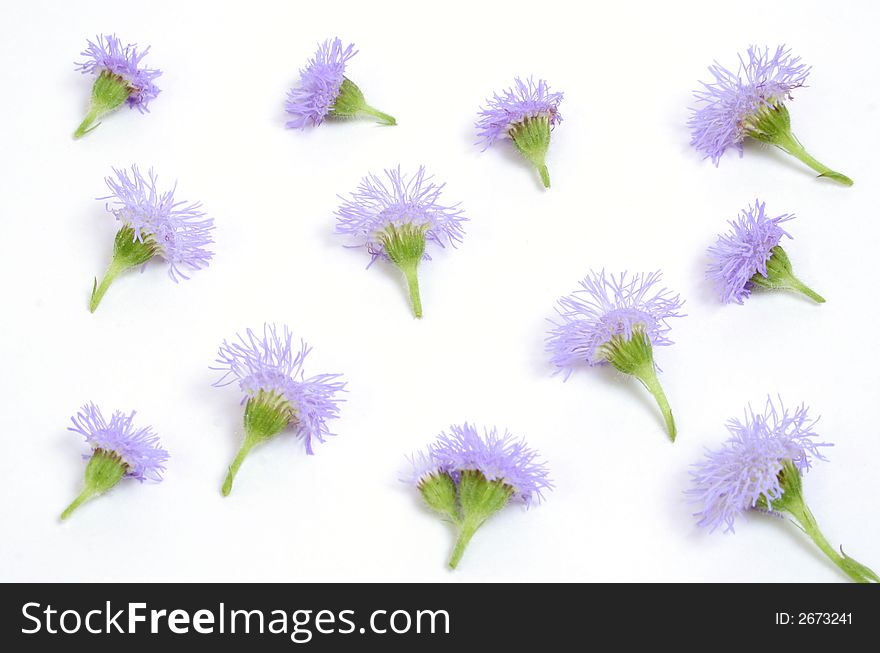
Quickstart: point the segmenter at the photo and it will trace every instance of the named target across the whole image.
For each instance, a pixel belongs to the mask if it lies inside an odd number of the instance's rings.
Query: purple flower
[[[563,97],[563,93],[551,93],[547,81],[539,80],[536,84],[531,77],[525,81],[516,77],[514,88],[505,90],[501,95],[496,93],[480,111],[476,126],[478,134],[478,144],[482,144],[484,150],[504,136],[509,136],[522,155],[538,170],[545,188],[550,188],[549,172],[545,161],[553,128],[562,120],[558,107]]]
[[[607,276],[604,271],[592,273],[580,282],[581,288],[571,295],[558,300],[557,311],[560,321],[549,320],[553,326],[546,340],[545,348],[558,372],[564,370],[566,380],[575,366],[583,363],[593,366],[609,363],[619,371],[636,377],[655,398],[663,415],[669,437],[674,442],[677,432],[672,412],[658,377],[652,347],[673,344],[667,336],[669,330],[668,319],[683,316],[678,312],[684,302],[668,290],[656,286],[661,277],[660,271],[630,276],[625,272],[616,277],[612,274]]]
[[[323,41],[315,55],[300,72],[301,77],[299,85],[289,91],[286,110],[295,117],[286,124],[289,128],[304,128],[308,125],[319,126],[333,107],[339,94],[345,75],[346,62],[356,54],[353,43],[344,48],[339,38]]]
[[[447,205],[440,202],[440,196],[445,184],[434,184],[431,177],[425,177],[425,167],[421,165],[412,177],[402,173],[399,167],[383,171],[388,182],[373,173],[363,178],[357,190],[351,194],[349,199],[339,196],[343,202],[336,212],[337,220],[336,233],[352,237],[355,247],[364,247],[371,256],[374,263],[377,258],[389,259],[386,249],[386,233],[388,228],[412,225],[423,228],[426,241],[432,242],[441,247],[449,244],[454,247],[461,242],[464,234],[462,225],[467,219],[459,208],[459,204]],[[430,257],[426,251],[422,258],[429,261]]]
[[[83,406],[77,415],[71,418],[73,425],[69,430],[83,435],[93,451],[99,450],[117,455],[126,467],[125,475],[142,481],[147,479],[159,482],[169,456],[159,445],[158,436],[153,433],[150,427],[137,428],[133,425],[134,411],[127,415],[118,410],[113,413],[108,424],[97,406],[93,402]]]
[[[340,399],[334,396],[345,389],[345,383],[337,381],[341,374],[322,374],[306,378],[303,369],[304,362],[311,349],[301,340],[298,348],[294,346],[291,331],[285,326],[280,330],[273,324],[266,323],[261,337],[249,329],[234,342],[224,341],[218,352],[217,367],[210,368],[224,373],[214,385],[218,387],[237,382],[244,395],[243,403],[264,393],[280,397],[288,403],[291,414],[290,424],[298,436],[304,440],[307,454],[313,454],[312,441],[323,442],[330,434],[326,421],[338,417]]]
[[[740,304],[750,295],[754,285],[752,278],[757,274],[768,277],[767,265],[773,255],[773,251],[779,244],[783,236],[792,237],[778,225],[795,218],[793,214],[785,214],[770,218],[765,211],[765,203],[756,200],[754,205],[742,210],[738,220],[728,222],[733,230],[719,236],[715,245],[709,248],[707,253],[710,258],[707,276],[716,286],[724,303],[736,302]]]
[[[157,69],[141,67],[141,61],[149,51],[149,47],[138,53],[137,44],[123,45],[115,35],[97,35],[95,42],[88,41],[88,47],[80,54],[88,59],[76,64],[77,69],[84,74],[100,75],[105,72],[122,79],[127,87],[128,93],[126,100],[130,108],[137,108],[140,112],[148,111],[148,105],[160,92],[154,82],[162,73]]]
[[[692,131],[691,144],[707,158],[711,158],[717,167],[723,152],[730,147],[736,148],[742,156],[744,139],[751,135],[750,130],[762,109],[772,108],[790,97],[793,90],[804,85],[811,68],[800,62],[800,57],[792,57],[790,49],[780,45],[771,55],[770,49],[750,46],[747,52],[747,60],[740,56],[738,73],[733,73],[716,62],[708,68],[715,80],[709,83],[701,82],[703,89],[694,92],[698,106],[691,109],[692,113],[688,125]]]
[[[509,135],[511,129],[528,118],[546,117],[552,129],[563,120],[558,110],[559,105],[563,98],[563,93],[559,92],[550,93],[549,83],[540,78],[537,83],[530,77],[524,81],[520,78],[515,78],[514,87],[504,90],[501,94],[495,93],[492,98],[486,100],[486,108],[481,108],[476,125],[479,141],[485,150],[499,139]]]
[[[539,502],[543,499],[542,491],[552,489],[553,485],[549,478],[546,463],[539,461],[537,452],[527,446],[524,439],[518,439],[506,430],[502,436],[496,428],[484,429],[482,437],[475,426],[465,423],[461,426],[451,425],[449,434],[442,432],[426,451],[417,454],[411,458],[413,469],[413,482],[417,484],[426,476],[443,473],[448,474],[459,484],[461,472],[468,470],[480,471],[488,481],[500,480],[513,489],[512,497],[528,505],[534,499]]]
[[[304,129],[308,126],[319,126],[329,116],[343,118],[348,118],[363,115],[373,116],[389,126],[397,124],[394,118],[368,105],[361,91],[345,74],[346,64],[357,53],[353,44],[343,47],[342,41],[338,38],[325,40],[319,47],[315,55],[300,72],[300,84],[289,91],[285,110],[294,117],[287,123],[287,127]]]
[[[454,247],[461,242],[464,234],[462,225],[466,220],[457,204],[447,205],[440,202],[440,196],[445,184],[433,184],[422,165],[412,177],[403,174],[399,165],[397,169],[385,170],[386,181],[372,174],[364,178],[349,199],[339,196],[344,201],[337,210],[336,233],[349,236],[353,242],[352,247],[364,247],[372,258],[370,265],[379,258],[389,260],[399,267],[407,279],[414,313],[417,318],[423,317],[418,283],[417,268],[421,261],[431,259],[425,247],[430,242],[444,248],[447,243]]]
[[[213,218],[208,218],[201,209],[201,203],[189,203],[174,200],[176,185],[171,190],[160,193],[156,187],[157,175],[150,169],[147,180],[142,176],[137,166],[133,164],[130,177],[127,170],[113,168],[116,177],[106,177],[105,181],[112,194],[98,200],[110,200],[106,208],[121,222],[132,229],[137,240],[142,243],[149,241],[155,248],[155,252],[169,263],[169,276],[177,283],[178,278],[189,279],[180,267],[196,270],[207,267],[214,254],[205,247],[214,242],[210,233],[214,229]]]
[[[700,526],[714,530],[723,524],[725,532],[733,532],[736,517],[750,509],[772,510],[785,493],[780,476],[785,461],[790,461],[799,472],[809,470],[813,458],[825,461],[819,448],[833,446],[828,443],[818,442],[814,427],[817,421],[809,418],[808,410],[803,404],[791,411],[784,408],[780,398],[778,408],[769,396],[763,413],[755,413],[750,406],[746,408],[743,419],[731,419],[726,423],[730,436],[719,451],[707,452],[705,460],[696,465],[692,473],[694,486],[686,493],[702,507],[697,514]]]
[[[667,319],[683,316],[678,312],[684,302],[665,288],[657,287],[662,275],[660,271],[629,276],[626,271],[616,277],[603,271],[593,272],[580,282],[580,288],[570,295],[559,299],[557,310],[559,322],[551,320],[553,327],[546,341],[546,350],[550,354],[552,363],[565,372],[566,380],[576,365],[584,363],[590,366],[601,365],[609,362],[605,346],[618,335],[629,341],[637,329],[643,332],[652,346],[663,346],[673,344],[667,336],[670,329]]]

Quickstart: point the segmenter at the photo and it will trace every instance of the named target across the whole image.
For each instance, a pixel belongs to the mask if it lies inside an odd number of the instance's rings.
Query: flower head
[[[243,403],[264,393],[280,397],[288,402],[291,413],[290,425],[303,440],[308,454],[313,454],[312,441],[323,442],[330,433],[327,424],[328,420],[338,417],[340,399],[335,396],[344,389],[346,383],[338,381],[340,374],[322,374],[306,378],[303,369],[304,362],[311,350],[302,340],[296,348],[290,330],[285,326],[280,330],[273,324],[264,324],[262,337],[249,329],[234,342],[224,341],[219,350],[216,369],[224,374],[214,385],[220,387],[236,382],[244,394]]]
[[[149,242],[154,248],[154,252],[169,263],[169,275],[176,282],[178,278],[189,279],[180,267],[196,270],[206,267],[214,254],[205,247],[213,242],[210,232],[214,229],[213,218],[206,217],[199,203],[188,203],[174,200],[175,187],[168,191],[160,193],[156,187],[157,176],[151,168],[145,180],[137,166],[133,164],[130,175],[127,170],[113,168],[116,177],[110,176],[104,179],[112,194],[98,199],[108,200],[107,209],[124,225],[133,230],[135,238],[141,243]]]
[[[538,453],[527,446],[524,439],[518,439],[506,430],[502,435],[496,428],[483,430],[482,437],[475,426],[465,423],[460,426],[456,425],[450,426],[450,433],[442,432],[426,450],[412,457],[413,480],[417,483],[427,476],[440,473],[449,474],[458,484],[462,472],[468,470],[480,471],[488,481],[501,481],[513,489],[512,497],[528,505],[533,499],[540,501],[543,497],[541,492],[552,488],[546,464],[538,460]]]
[[[679,311],[684,302],[665,288],[657,287],[663,273],[658,272],[629,275],[626,271],[617,276],[602,271],[592,273],[580,282],[580,288],[570,295],[559,299],[557,309],[559,322],[551,320],[553,327],[546,341],[546,348],[554,365],[564,372],[567,379],[575,365],[583,363],[593,366],[609,362],[607,354],[603,349],[616,335],[630,341],[636,331],[643,332],[652,346],[670,345],[668,319],[683,316]]]
[[[162,74],[160,70],[140,66],[142,60],[149,51],[149,46],[140,53],[136,44],[125,45],[114,35],[98,35],[95,41],[88,41],[88,46],[81,54],[86,60],[76,64],[77,69],[84,74],[100,75],[105,72],[122,79],[127,87],[128,94],[125,100],[130,108],[137,108],[140,112],[148,111],[148,104],[161,92],[153,81]]]
[[[420,166],[413,176],[402,173],[399,165],[398,168],[384,170],[385,180],[373,173],[363,178],[357,190],[347,199],[341,196],[342,203],[336,212],[337,220],[336,233],[349,236],[354,240],[353,246],[365,248],[375,262],[376,258],[390,259],[386,248],[388,228],[398,228],[410,225],[423,230],[425,240],[442,247],[448,244],[455,246],[462,241],[464,233],[462,224],[467,221],[457,204],[449,205],[440,202],[440,197],[445,184],[434,184],[430,176],[426,177],[424,166]],[[423,259],[430,259],[429,253],[424,252]]]
[[[164,464],[169,458],[168,453],[159,446],[159,440],[150,427],[136,428],[133,424],[135,410],[127,415],[118,410],[113,413],[108,424],[97,406],[93,402],[83,406],[77,415],[71,418],[73,425],[68,430],[82,434],[93,451],[101,451],[114,454],[119,457],[126,467],[125,475],[141,480],[148,479],[159,482],[165,468]]]
[[[399,165],[397,169],[384,170],[387,181],[373,174],[364,178],[355,192],[347,199],[341,196],[343,202],[337,210],[336,233],[349,236],[353,242],[352,247],[364,247],[372,258],[370,265],[379,258],[391,261],[404,273],[408,283],[413,311],[417,319],[423,316],[418,280],[417,269],[422,260],[431,259],[426,247],[431,242],[443,248],[448,243],[454,247],[461,241],[464,233],[462,225],[466,220],[458,206],[441,204],[440,196],[445,184],[434,184],[422,165],[412,177],[403,174]]]
[[[706,157],[711,159],[717,166],[726,148],[734,147],[742,154],[742,144],[759,111],[768,107],[773,107],[791,97],[791,92],[805,84],[811,68],[800,62],[800,57],[792,57],[790,49],[780,45],[773,53],[769,48],[761,49],[750,45],[745,58],[739,57],[739,71],[734,73],[715,62],[709,69],[715,80],[709,83],[701,82],[703,88],[694,92],[698,106],[691,109],[692,115],[688,124],[692,132],[691,144]]]
[[[710,261],[706,276],[714,282],[724,303],[734,302],[742,304],[744,299],[750,295],[754,285],[752,280],[756,273],[768,278],[767,265],[773,255],[783,236],[792,237],[779,225],[795,218],[793,214],[785,214],[770,218],[765,212],[765,203],[756,200],[754,206],[750,206],[743,210],[737,220],[728,221],[732,231],[718,236],[716,244],[707,250]]]
[[[300,72],[301,79],[299,85],[289,91],[286,107],[287,112],[295,116],[286,125],[292,128],[304,128],[308,125],[316,126],[321,124],[334,107],[344,80],[346,63],[357,53],[353,44],[343,47],[342,41],[338,38],[325,40],[319,47],[315,55]]]
[[[742,420],[734,418],[726,422],[730,437],[718,451],[707,452],[705,460],[696,465],[692,474],[694,487],[687,492],[701,508],[697,514],[700,526],[713,530],[723,525],[725,531],[733,531],[736,517],[749,509],[773,510],[773,504],[783,496],[784,490],[780,476],[785,461],[790,461],[800,473],[809,469],[813,459],[826,460],[819,449],[833,445],[816,441],[818,434],[813,430],[818,419],[810,419],[807,407],[801,405],[793,410],[785,409],[780,398],[778,406],[768,397],[763,413],[757,413],[747,406]]]
[[[486,149],[499,139],[509,135],[511,129],[528,118],[544,117],[548,120],[550,128],[554,127],[563,120],[558,108],[563,98],[563,92],[550,92],[549,84],[541,78],[536,83],[532,77],[525,80],[516,77],[513,87],[505,90],[500,94],[495,93],[492,98],[487,99],[485,108],[481,108],[476,126],[480,144]]]

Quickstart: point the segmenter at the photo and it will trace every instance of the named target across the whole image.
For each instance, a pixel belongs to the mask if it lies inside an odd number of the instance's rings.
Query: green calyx
[[[351,118],[363,116],[370,116],[377,119],[386,126],[393,126],[397,124],[395,118],[368,105],[362,92],[356,84],[347,78],[343,78],[339,93],[328,115],[339,118]]]
[[[631,336],[628,340],[624,334],[615,335],[606,343],[602,347],[601,351],[605,359],[619,371],[637,378],[648,390],[656,400],[663,416],[669,437],[674,443],[677,432],[672,412],[664,391],[659,381],[653,357],[652,345],[644,329],[636,326],[632,332]]]
[[[829,168],[811,156],[792,132],[789,112],[782,102],[776,102],[764,105],[744,123],[746,134],[756,140],[776,146],[804,163],[818,173],[820,177],[828,178],[847,186],[852,186],[853,182],[850,178]]]
[[[520,153],[537,168],[545,189],[550,187],[549,173],[545,161],[550,142],[550,119],[545,114],[533,117],[528,117],[510,128],[509,134]]]
[[[779,479],[783,494],[768,507],[763,497],[758,503],[758,507],[789,514],[802,529],[827,557],[855,582],[862,583],[880,583],[880,577],[871,569],[845,554],[842,549],[838,550],[831,546],[819,529],[817,521],[806,504],[803,493],[801,473],[791,460],[783,460],[783,468],[779,474]]]
[[[788,256],[781,246],[775,246],[771,251],[771,255],[767,263],[767,276],[757,273],[749,280],[756,286],[767,289],[785,289],[801,293],[818,303],[822,303],[826,301],[823,297],[808,287],[793,274],[791,263]]]
[[[470,540],[487,519],[506,506],[514,492],[513,488],[501,479],[489,481],[483,473],[477,470],[465,470],[460,473],[459,483],[457,485],[452,477],[445,472],[430,474],[421,480],[418,487],[427,505],[456,526],[458,533],[457,539],[449,561],[450,568],[456,569]]]
[[[379,238],[389,259],[402,271],[407,281],[413,311],[416,318],[421,318],[423,315],[417,271],[425,253],[427,224],[404,223],[400,225],[391,224],[384,229]]]
[[[295,418],[293,407],[285,397],[275,392],[260,390],[247,400],[244,417],[245,439],[229,468],[221,490],[224,497],[228,496],[231,491],[235,477],[242,463],[254,446],[275,436],[287,427]]]
[[[151,234],[142,234],[139,239],[134,229],[130,225],[125,225],[117,232],[114,243],[114,251],[112,261],[99,285],[95,277],[89,306],[90,312],[94,313],[107,290],[113,282],[121,273],[145,263],[158,253],[158,247]]]
[[[88,500],[107,491],[116,485],[125,475],[129,468],[116,452],[99,449],[95,449],[86,467],[84,476],[85,487],[78,497],[65,509],[60,518],[65,521],[75,509]]]
[[[132,89],[122,77],[105,69],[97,78],[92,89],[90,108],[85,118],[74,133],[74,138],[80,138],[94,129],[99,125],[98,121],[105,115],[122,105],[132,93]]]

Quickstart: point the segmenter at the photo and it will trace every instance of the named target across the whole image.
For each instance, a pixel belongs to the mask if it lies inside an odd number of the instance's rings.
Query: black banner
[[[257,651],[312,650],[358,650],[365,646],[384,651],[452,650],[449,646],[487,646],[491,652],[524,650],[529,647],[584,648],[644,642],[687,649],[738,643],[756,651],[765,650],[770,643],[821,642],[837,645],[875,640],[880,614],[880,594],[875,587],[850,585],[709,585],[456,584],[411,584],[8,584],[2,586],[0,643],[6,652],[60,650],[63,645],[87,646],[89,651],[140,650],[140,646],[161,646],[163,651],[191,650],[193,646],[212,646],[227,638]]]

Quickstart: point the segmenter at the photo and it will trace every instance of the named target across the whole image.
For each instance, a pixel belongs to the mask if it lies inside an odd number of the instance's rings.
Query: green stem
[[[677,431],[672,411],[667,398],[657,375],[655,367],[652,360],[651,365],[645,367],[635,375],[645,386],[655,399],[663,415],[667,431],[671,441],[675,441]]]
[[[550,181],[549,172],[546,164],[541,163],[538,167],[538,170],[543,184],[545,188],[550,188]]]
[[[818,303],[825,303],[826,301],[823,297],[811,289],[798,279],[796,277],[792,277],[792,286],[794,290],[803,294]]]
[[[108,268],[99,286],[96,279],[95,279],[89,305],[90,312],[94,313],[106,292],[110,286],[120,273],[124,271],[127,267],[120,265],[115,259]]]
[[[456,543],[448,564],[451,569],[456,569],[464,553],[466,548],[479,526],[474,524],[472,521],[466,519],[461,525]]]
[[[796,158],[818,173],[820,177],[825,177],[838,182],[846,186],[852,186],[853,182],[849,177],[837,172],[826,166],[809,154],[793,133],[789,132],[787,133],[779,134],[774,142],[779,148]]]
[[[852,560],[843,556],[832,546],[821,532],[815,518],[803,501],[799,507],[789,509],[790,513],[818,547],[828,558],[854,581],[860,583],[865,583],[869,582],[865,576],[854,568],[848,561]]]
[[[229,495],[231,491],[234,479],[244,460],[254,445],[256,441],[248,436],[239,450],[235,458],[229,467],[228,472],[221,490],[224,497]]]
[[[98,119],[102,114],[98,107],[92,106],[84,119],[74,133],[74,138],[77,139],[85,135],[97,127],[99,123],[95,124]]]
[[[417,270],[419,264],[417,263],[400,266],[406,278],[409,290],[413,311],[416,318],[422,318],[423,315]]]
[[[368,105],[364,105],[360,110],[360,112],[376,118],[383,122],[386,126],[395,126],[397,123],[395,118]]]
[[[96,493],[93,489],[86,487],[63,512],[60,517],[61,520],[66,520],[71,515],[73,511],[86,501],[93,497]]]

